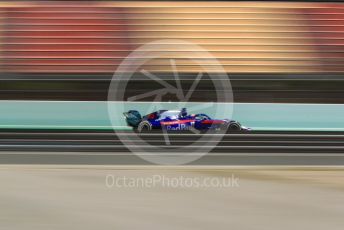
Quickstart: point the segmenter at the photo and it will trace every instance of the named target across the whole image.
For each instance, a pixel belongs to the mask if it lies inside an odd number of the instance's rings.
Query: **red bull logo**
[[[190,130],[192,126],[191,126],[187,124],[178,124],[176,125],[167,125],[166,128],[168,130],[177,130],[175,131],[180,130]]]

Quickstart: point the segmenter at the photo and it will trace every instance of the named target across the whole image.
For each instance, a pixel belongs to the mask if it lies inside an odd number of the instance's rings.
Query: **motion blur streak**
[[[89,132],[42,132],[0,132],[0,163],[5,164],[33,164],[96,165],[149,165],[150,163],[138,157],[148,156],[155,158],[174,156],[183,156],[191,154],[174,147],[181,146],[189,146],[192,153],[192,145],[197,141],[197,146],[211,146],[215,143],[201,141],[199,135],[181,134],[169,134],[170,146],[166,146],[164,136],[158,133],[142,134],[140,137],[147,142],[147,146],[138,145],[129,147],[136,150],[136,155],[128,151],[128,145],[124,145],[120,140],[121,135],[133,135],[133,133]],[[229,165],[298,165],[329,166],[344,165],[344,133],[321,133],[307,132],[303,133],[297,132],[280,133],[276,132],[255,132],[250,134],[226,134],[220,143],[207,155],[189,164],[194,165],[206,165],[210,166]],[[158,146],[165,148],[164,154],[154,148]],[[198,155],[201,153],[193,152],[192,155]],[[143,149],[150,150],[144,153]]]
[[[241,229],[288,230],[292,229],[343,230],[344,170],[344,3],[310,3],[271,1],[267,2],[241,1],[210,1],[0,1],[0,229],[52,230],[57,229],[165,229]],[[165,39],[176,39],[199,45],[216,57],[231,79],[235,102],[234,118],[254,130],[249,133],[227,134],[210,153],[186,166],[156,166],[144,160],[144,155],[157,154],[153,151],[130,153],[119,137],[134,135],[127,127],[121,113],[114,114],[119,126],[111,126],[107,109],[109,82],[120,63],[135,49],[149,42],[157,41],[169,51],[169,55],[147,62],[143,68],[169,82],[176,81],[168,58],[174,58],[184,87],[192,85],[195,78],[204,69],[187,59],[195,50],[180,50],[175,41]],[[171,178],[188,177],[222,179],[234,175],[239,178],[239,186],[234,188],[156,187],[129,188],[125,187],[110,188],[105,185],[107,175],[137,179],[159,175]],[[208,76],[204,76],[190,101],[194,103],[215,102],[220,105],[221,100],[213,100],[216,93]],[[201,135],[169,134],[170,147],[166,147],[166,156],[185,156],[184,152],[172,149],[181,145],[187,146],[199,140]],[[154,90],[160,84],[154,84],[136,72],[126,90],[126,98]],[[158,133],[139,134],[151,146],[166,145],[165,137]],[[147,99],[131,108],[143,111]],[[162,102],[175,102],[175,95],[166,95]],[[202,66],[210,65],[205,58],[198,54]],[[114,135],[112,127],[118,130]]]
[[[166,230],[185,229],[226,229],[230,226],[237,229],[289,230],[295,226],[299,229],[324,230],[322,229],[342,230],[344,208],[343,203],[344,173],[342,169],[325,168],[317,169],[242,169],[191,169],[134,169],[130,170],[116,167],[95,167],[27,166],[2,166],[0,170],[0,179],[2,186],[0,193],[1,208],[0,212],[2,229],[24,229],[29,230],[62,229],[79,229],[83,230],[106,229],[144,229],[162,229]],[[125,177],[134,179],[149,178],[155,175],[162,175],[169,178],[216,178],[220,180],[234,175],[239,178],[239,187],[227,188],[209,188],[205,189],[180,187],[170,188],[161,186],[132,188],[119,187],[109,188],[105,186],[105,177],[110,174],[117,178]]]
[[[124,1],[108,2],[44,2],[16,2],[0,3],[0,32],[2,64],[1,71],[9,73],[112,73],[126,56],[137,47],[148,42],[161,39],[181,39],[201,45],[219,59],[227,72],[234,73],[248,72],[291,73],[334,73],[343,72],[344,68],[343,54],[344,50],[344,7],[339,3],[225,2],[128,2]],[[166,44],[171,51],[170,56],[146,63],[146,69],[152,71],[171,72],[167,58],[176,58],[179,72],[198,72],[200,67],[186,60],[192,50],[179,52],[175,44]]]

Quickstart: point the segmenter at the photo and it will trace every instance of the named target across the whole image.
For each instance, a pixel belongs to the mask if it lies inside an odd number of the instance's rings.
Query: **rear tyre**
[[[152,126],[149,122],[145,121],[141,121],[143,122],[140,122],[137,128],[137,132],[140,133],[148,132],[152,130]]]

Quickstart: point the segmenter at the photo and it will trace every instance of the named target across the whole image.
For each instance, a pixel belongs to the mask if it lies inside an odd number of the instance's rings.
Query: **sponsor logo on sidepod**
[[[169,130],[190,130],[191,128],[191,126],[184,124],[179,124],[176,126],[172,126],[170,125],[166,126],[166,129]]]

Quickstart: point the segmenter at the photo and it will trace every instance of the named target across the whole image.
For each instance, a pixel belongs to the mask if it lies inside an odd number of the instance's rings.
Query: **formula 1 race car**
[[[211,119],[208,115],[204,114],[193,114],[189,115],[184,107],[182,110],[160,110],[146,115],[142,117],[138,111],[134,110],[130,110],[127,112],[123,113],[125,117],[128,126],[133,127],[138,133],[150,131],[154,129],[158,129],[162,130],[164,128],[168,131],[181,131],[190,130],[194,129],[200,131],[216,130],[233,131],[246,131],[251,130],[243,126],[238,122],[233,120],[225,119],[221,120]]]

